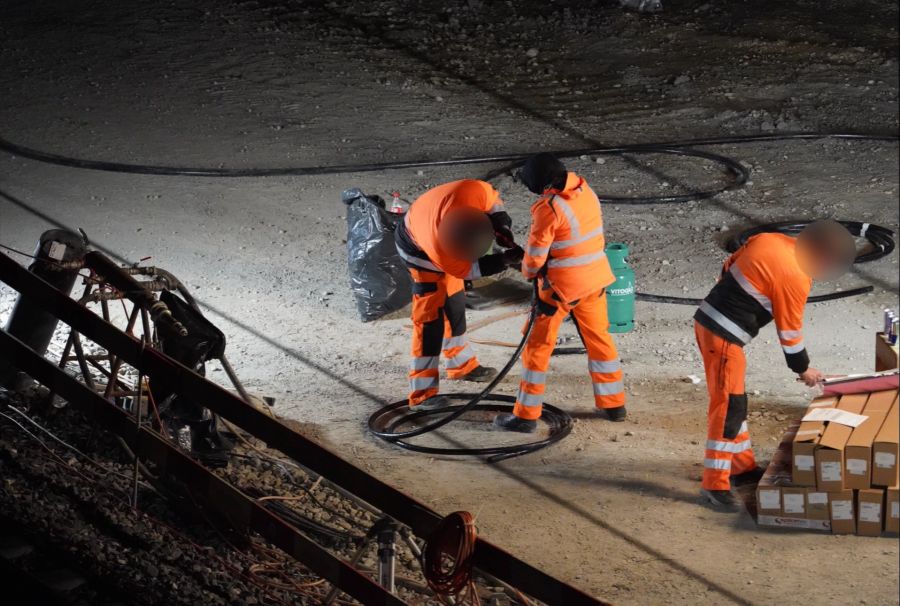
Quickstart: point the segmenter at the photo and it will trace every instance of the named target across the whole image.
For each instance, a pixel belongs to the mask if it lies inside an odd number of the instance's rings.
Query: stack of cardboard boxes
[[[795,527],[872,536],[900,532],[900,494],[898,490],[898,463],[900,459],[900,407],[897,390],[819,398],[812,403],[801,421],[788,430],[757,488],[758,523],[763,526]]]

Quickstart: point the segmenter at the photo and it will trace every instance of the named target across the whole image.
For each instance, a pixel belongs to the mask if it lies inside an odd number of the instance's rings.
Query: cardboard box
[[[885,491],[880,489],[866,489],[857,491],[857,534],[861,536],[881,536],[884,520],[883,512],[884,508]]]
[[[801,422],[793,441],[792,450],[792,483],[799,486],[816,486],[815,454],[821,434],[825,431],[826,423],[815,422]],[[812,402],[806,412],[821,408],[832,408],[837,405],[839,398],[835,397],[818,398]]]
[[[897,484],[898,470],[898,458],[900,458],[900,408],[896,398],[887,416],[872,445],[872,471],[871,484],[877,486],[893,486]]]
[[[890,370],[898,368],[898,344],[891,345],[887,340],[881,331],[876,334],[875,359],[875,368],[876,372]]]
[[[836,422],[829,422],[824,432],[820,438],[814,455],[816,468],[816,486],[820,491],[831,492],[836,492],[844,489],[844,450],[847,442],[853,432],[853,428]],[[861,414],[864,409],[869,393],[842,395],[837,405],[838,409],[857,414]]]
[[[807,519],[806,492],[806,487],[797,487],[783,486],[781,490],[782,512],[783,516],[801,519]]]
[[[873,442],[884,422],[895,394],[891,392],[877,392],[870,395],[863,412],[868,418],[861,424],[855,428],[847,441],[844,451],[844,488],[865,489],[870,488],[872,474],[871,467]]]
[[[814,487],[806,487],[806,509],[807,519],[818,520],[830,520],[829,503],[829,493],[819,491]]]
[[[900,488],[895,487],[886,489],[885,522],[884,530],[888,533],[900,533]]]
[[[852,534],[856,532],[856,523],[854,503],[854,495],[852,490],[843,490],[829,494],[829,511],[830,515],[831,529],[834,534]]]

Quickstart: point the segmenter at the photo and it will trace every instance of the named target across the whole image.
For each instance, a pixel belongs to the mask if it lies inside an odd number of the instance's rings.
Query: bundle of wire
[[[428,585],[442,603],[446,604],[445,597],[454,597],[457,604],[471,603],[480,604],[472,575],[473,567],[473,557],[477,536],[473,515],[465,511],[457,511],[446,516],[432,533],[425,544],[422,557],[422,567]]]

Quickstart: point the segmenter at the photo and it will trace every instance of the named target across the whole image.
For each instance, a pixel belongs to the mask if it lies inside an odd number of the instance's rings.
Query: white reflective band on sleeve
[[[408,254],[398,246],[396,248],[400,257],[405,261],[411,264],[421,268],[442,273],[444,272],[428,260],[413,256]]]
[[[517,397],[517,402],[527,407],[534,407],[542,405],[543,397],[544,396],[536,394],[532,394],[519,390]]]
[[[783,351],[787,354],[795,354],[800,352],[804,350],[805,346],[802,341],[795,345],[782,345]]]
[[[548,266],[552,268],[565,267],[569,267],[585,265],[598,261],[606,256],[604,251],[598,251],[598,252],[572,257],[555,259],[551,258],[548,262]]]
[[[593,383],[593,391],[595,395],[602,396],[616,395],[624,392],[624,387],[622,381],[614,381],[616,382],[602,383]]]
[[[707,449],[720,452],[735,453],[740,453],[752,448],[751,440],[749,439],[738,443],[718,441],[714,440],[708,440],[706,444]]]
[[[739,434],[745,433],[749,431],[748,425],[746,421],[743,421],[739,429]]]
[[[417,357],[413,359],[410,365],[410,370],[417,371],[438,368],[439,364],[439,358],[436,356],[426,356],[422,357]]]
[[[724,470],[731,470],[731,460],[722,460],[718,459],[704,458],[704,467],[709,469]]]
[[[534,257],[538,257],[545,256],[549,251],[550,247],[536,247],[528,245],[525,248],[526,255],[527,254]]]
[[[523,271],[527,272],[528,274],[532,276],[536,274],[540,271],[540,267],[535,267],[523,264],[522,269],[523,267]]]
[[[544,372],[531,370],[526,368],[522,370],[521,379],[524,381],[533,384],[544,384],[546,381],[546,373]]]
[[[443,339],[442,349],[450,349],[456,347],[463,347],[468,343],[466,335],[461,335]]]
[[[798,330],[785,330],[783,331],[779,330],[778,335],[781,340],[790,340],[797,339],[802,337],[802,331]]]
[[[561,210],[566,217],[572,237],[576,238],[580,237],[580,226],[577,218],[574,212],[567,202],[555,195],[554,199]]]
[[[474,357],[474,353],[470,347],[467,345],[460,353],[446,361],[448,368],[458,368],[460,367]]]
[[[479,263],[477,260],[471,263],[470,270],[464,279],[473,280],[482,277]]]
[[[773,311],[771,300],[756,289],[750,282],[735,263],[730,267],[730,272],[735,279],[745,292],[750,295],[761,304],[771,315]]]
[[[745,344],[749,343],[751,339],[750,335],[713,307],[707,301],[702,301],[699,308],[703,312],[720,326]]]
[[[584,235],[568,240],[556,241],[552,243],[550,248],[556,250],[571,247],[596,237],[598,237],[604,233],[604,228],[601,226]]]
[[[439,384],[439,380],[438,377],[418,377],[410,380],[410,391],[418,391],[433,388],[438,388]]]
[[[621,364],[619,359],[608,361],[589,360],[589,372],[606,373],[613,373],[619,371],[621,368]]]

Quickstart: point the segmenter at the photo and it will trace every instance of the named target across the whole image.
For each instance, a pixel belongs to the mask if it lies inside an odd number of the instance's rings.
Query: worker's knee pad
[[[452,336],[459,336],[465,334],[466,330],[465,295],[465,291],[460,291],[448,297],[447,298],[444,307],[444,312],[451,329]]]
[[[740,432],[740,428],[746,419],[747,415],[748,400],[746,394],[729,394],[728,407],[724,427],[723,437],[726,439],[735,439]]]

